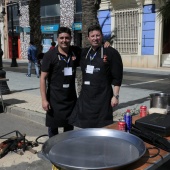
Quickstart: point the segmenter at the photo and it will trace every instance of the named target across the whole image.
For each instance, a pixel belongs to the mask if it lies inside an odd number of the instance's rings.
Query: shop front
[[[59,24],[54,24],[56,25],[49,25],[41,26],[42,36],[43,36],[42,41],[43,49],[43,53],[47,52],[49,49],[51,45],[52,40],[53,41],[56,42],[57,45],[57,32],[59,28]]]

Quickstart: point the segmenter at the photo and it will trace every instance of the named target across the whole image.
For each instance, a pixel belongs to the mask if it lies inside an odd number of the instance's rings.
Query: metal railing
[[[119,10],[115,11],[114,15],[115,19],[115,27],[114,34],[115,32],[114,46],[120,53],[133,54],[137,54],[138,52],[138,32],[139,18],[139,14],[138,9],[126,9],[124,10]]]

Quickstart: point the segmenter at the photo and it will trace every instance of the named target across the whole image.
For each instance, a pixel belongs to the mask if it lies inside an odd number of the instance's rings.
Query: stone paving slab
[[[10,106],[17,107],[28,110],[31,110],[35,112],[44,113],[45,115],[45,111],[42,108],[41,101],[41,97],[33,94],[29,94],[25,92],[14,92],[16,93],[12,93],[4,96],[3,95],[4,101],[6,104],[6,105]]]

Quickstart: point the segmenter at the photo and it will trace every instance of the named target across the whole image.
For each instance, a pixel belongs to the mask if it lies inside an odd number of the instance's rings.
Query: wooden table
[[[2,94],[2,83],[10,80],[5,78],[0,78],[0,93],[1,101],[3,109],[4,112],[4,104]]]
[[[147,150],[143,157],[142,157],[137,161],[128,166],[127,166],[123,168],[120,169],[125,170],[154,170],[156,169],[163,164],[169,160],[170,160],[170,153],[165,151],[161,149],[160,148],[160,152],[159,155],[153,158],[148,158],[149,154],[151,157],[151,155],[155,155],[157,152],[156,148],[151,150]],[[117,131],[118,125],[117,123],[116,123],[110,125],[105,127],[105,128],[112,129],[116,129]],[[136,120],[140,118],[138,115],[137,116],[133,116],[133,122],[134,124]],[[145,143],[146,147],[146,148],[151,147],[153,147],[154,146],[147,143]],[[168,137],[166,138],[170,140],[170,137]]]

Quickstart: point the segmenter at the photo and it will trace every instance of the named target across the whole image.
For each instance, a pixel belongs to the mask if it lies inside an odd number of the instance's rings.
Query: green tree
[[[162,0],[162,1],[160,0],[160,3],[161,5],[163,1],[163,5],[159,8],[159,10],[158,11],[160,16],[162,16],[163,32],[163,42],[162,53],[165,54],[170,53],[170,11],[169,13],[170,9],[170,1],[168,0],[169,1],[165,0]]]
[[[160,7],[159,11],[162,16],[163,16],[163,20],[168,21],[169,20],[170,22],[170,11],[169,13],[170,9],[170,1],[166,1],[164,0],[164,5]]]
[[[38,53],[42,52],[41,51],[42,34],[41,31],[41,25],[40,10],[40,0],[30,0],[29,3],[29,17],[30,33],[30,38],[32,42],[33,40],[35,44],[38,49]]]
[[[97,16],[97,11],[99,10],[100,6],[101,0],[82,0],[82,47],[86,47],[89,46],[89,43],[87,39],[87,35],[88,27],[95,24],[99,24],[99,22]]]

